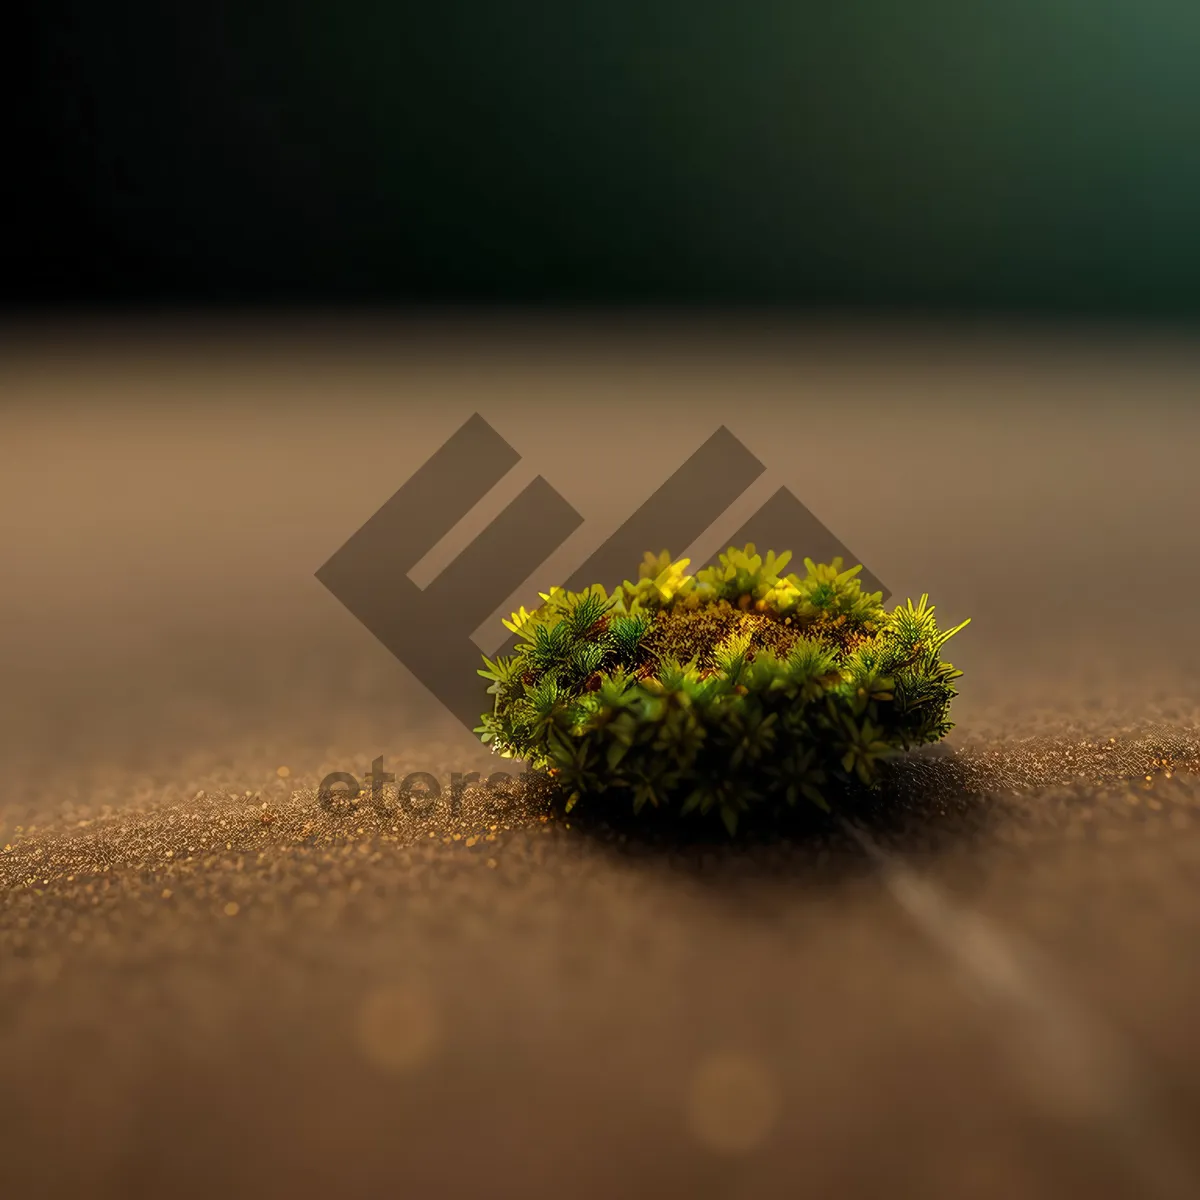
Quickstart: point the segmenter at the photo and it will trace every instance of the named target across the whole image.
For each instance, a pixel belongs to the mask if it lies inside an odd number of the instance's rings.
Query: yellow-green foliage
[[[687,575],[689,562],[647,552],[636,582],[627,581],[610,596],[599,584],[575,594],[552,588],[532,613],[522,608],[503,624],[521,638],[511,656],[483,660],[495,705],[475,731],[501,755],[526,759],[561,785],[570,808],[580,800],[675,807],[680,812],[718,813],[732,834],[743,812],[806,800],[824,809],[840,786],[876,784],[880,762],[913,746],[939,740],[952,728],[948,712],[960,672],[940,659],[942,645],[969,622],[940,632],[927,596],[885,612],[880,593],[863,593],[856,568],[805,561],[806,575],[783,574],[792,554],[760,556],[752,545],[729,549],[715,566]]]

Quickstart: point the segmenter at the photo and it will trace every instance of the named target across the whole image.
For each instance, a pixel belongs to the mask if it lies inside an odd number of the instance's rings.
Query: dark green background
[[[786,303],[828,307],[1174,314],[1200,312],[1200,4],[1195,0],[961,0],[734,3],[457,0],[423,7],[384,3],[112,3],[48,0],[31,15],[31,70],[17,110],[4,285],[9,302],[280,302]]]

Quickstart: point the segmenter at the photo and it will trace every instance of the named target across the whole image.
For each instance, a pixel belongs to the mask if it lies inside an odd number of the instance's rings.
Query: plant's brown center
[[[722,601],[699,609],[671,609],[660,611],[641,642],[636,672],[642,679],[656,675],[663,660],[673,658],[684,665],[695,657],[700,673],[716,670],[715,652],[718,646],[732,636],[749,634],[748,659],[752,659],[759,650],[768,650],[782,660],[801,639],[817,637],[835,644],[843,651],[851,650],[869,637],[869,633],[847,628],[837,620],[803,624],[787,623],[775,615]]]

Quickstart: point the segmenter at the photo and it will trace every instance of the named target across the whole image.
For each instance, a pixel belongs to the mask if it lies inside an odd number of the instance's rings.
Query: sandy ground
[[[802,329],[479,331],[377,325],[186,332],[8,329],[0,369],[0,670],[5,786],[0,804],[0,1139],[6,1195],[810,1196],[947,1198],[1182,1197],[1200,1195],[1200,706],[1196,612],[1200,352],[1183,340],[1098,333],[1031,337]],[[766,463],[768,477],[706,542],[712,550],[776,487],[786,483],[901,597],[929,592],[947,622],[973,617],[950,657],[966,671],[948,750],[897,770],[886,810],[752,844],[664,843],[582,821],[559,823],[521,795],[471,792],[416,816],[385,803],[323,811],[314,790],[328,771],[427,771],[439,778],[498,766],[313,579],[314,570],[475,410],[523,454],[510,495],[540,471],[586,519],[532,585],[566,573],[722,421]],[[433,574],[457,552],[451,538],[426,564]]]

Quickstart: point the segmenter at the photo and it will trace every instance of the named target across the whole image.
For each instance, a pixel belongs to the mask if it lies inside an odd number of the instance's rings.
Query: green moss
[[[523,608],[504,624],[521,638],[511,656],[483,660],[495,706],[475,732],[503,756],[525,759],[559,785],[570,809],[577,803],[667,807],[681,813],[718,814],[732,835],[742,814],[808,802],[828,811],[831,800],[848,789],[876,786],[884,760],[918,745],[939,740],[952,728],[948,713],[960,672],[941,660],[942,645],[969,622],[941,632],[926,595],[885,612],[880,593],[863,593],[854,568],[805,560],[806,576],[783,575],[791,554],[759,556],[753,544],[721,554],[719,564],[687,576],[688,561],[647,553],[636,582],[627,581],[610,596],[599,584],[577,594],[553,588],[532,613]]]

